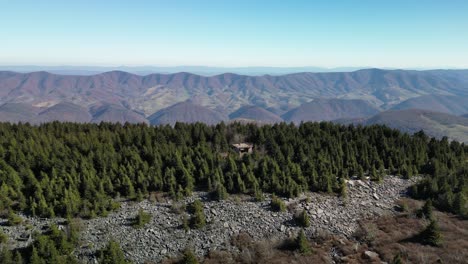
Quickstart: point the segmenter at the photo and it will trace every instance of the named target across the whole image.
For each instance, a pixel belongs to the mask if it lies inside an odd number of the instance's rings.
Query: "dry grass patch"
[[[421,219],[416,217],[416,213],[424,203],[410,199],[405,199],[399,203],[407,204],[408,208],[407,211],[402,212],[395,216],[385,216],[371,222],[362,221],[360,229],[356,233],[356,237],[361,243],[358,247],[353,249],[346,245],[339,247],[344,256],[342,263],[371,263],[382,260],[391,263],[398,253],[401,257],[404,263],[465,263],[468,258],[468,220],[463,220],[456,216],[434,210],[434,215],[439,225],[442,236],[442,243],[440,247],[435,247],[421,244],[413,238],[417,236],[430,222],[426,219]],[[374,260],[366,259],[363,253],[366,249],[372,251],[379,253],[379,260]]]

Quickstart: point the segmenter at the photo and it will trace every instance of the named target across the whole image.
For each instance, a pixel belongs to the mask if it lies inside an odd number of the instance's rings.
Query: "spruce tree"
[[[308,241],[305,235],[303,230],[301,229],[296,239],[296,247],[298,251],[302,254],[309,254],[311,253],[311,249]]]
[[[273,210],[278,212],[282,212],[286,211],[286,206],[284,202],[280,197],[279,199],[276,195],[272,195],[272,196],[271,200],[270,205]]]
[[[6,247],[2,247],[1,249],[0,247],[0,263],[5,264],[14,264],[13,260],[13,256],[11,251],[7,248]]]
[[[442,243],[442,235],[441,235],[439,227],[435,219],[432,219],[427,227],[420,233],[419,238],[421,239],[422,243],[437,247],[441,245]]]
[[[346,198],[347,196],[347,185],[345,180],[343,178],[340,184],[340,195],[342,198]]]
[[[140,228],[144,226],[151,221],[151,214],[150,214],[146,212],[141,209],[139,209],[138,213],[134,220],[133,226],[136,228]]]
[[[421,209],[421,213],[420,211],[421,216],[423,216],[428,219],[432,219],[433,217],[433,213],[432,202],[429,198],[425,203]]]
[[[309,227],[310,225],[310,219],[308,215],[306,210],[302,210],[299,214],[295,216],[295,220],[298,225],[302,227]]]
[[[401,259],[401,254],[400,252],[396,254],[392,260],[391,264],[403,264],[402,257]]]
[[[190,222],[191,227],[197,229],[199,229],[205,226],[206,224],[205,215],[203,210],[203,206],[200,200],[195,200],[191,205],[190,207],[192,215]]]
[[[226,199],[228,195],[226,189],[222,184],[218,183],[216,183],[216,185],[215,189],[212,193],[212,196],[214,200],[220,201]]]
[[[20,252],[18,251],[16,251],[15,254],[14,259],[14,263],[17,264],[23,264],[24,260],[23,262],[23,258]]]
[[[32,249],[30,258],[29,263],[32,264],[41,264],[45,262],[40,258],[37,250],[35,246],[33,246]]]
[[[100,264],[129,264],[130,262],[125,259],[125,256],[119,244],[115,241],[111,240],[101,252],[98,260]]]
[[[6,243],[8,241],[8,237],[1,229],[0,231],[0,244]]]
[[[196,256],[191,249],[187,248],[184,250],[183,257],[181,263],[184,264],[197,264],[199,263]]]

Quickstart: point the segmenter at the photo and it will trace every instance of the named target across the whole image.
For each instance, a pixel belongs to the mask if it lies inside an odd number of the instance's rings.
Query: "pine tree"
[[[111,240],[104,249],[100,252],[99,263],[104,264],[129,264],[130,262],[125,259],[125,256],[123,252],[118,243],[112,240]]]
[[[139,209],[138,213],[134,220],[133,226],[136,228],[140,228],[144,226],[151,221],[151,214],[150,214],[146,212],[141,209]]]
[[[278,212],[282,212],[286,211],[286,206],[283,200],[279,198],[275,195],[272,195],[272,196],[271,200],[270,205],[273,210]]]
[[[181,263],[186,264],[197,264],[199,263],[196,256],[193,252],[193,251],[188,248],[184,250],[183,257]]]
[[[206,225],[205,214],[204,216],[203,206],[200,200],[196,200],[190,205],[191,209],[192,217],[190,223],[192,228],[199,229],[205,226]]]
[[[378,181],[379,175],[375,167],[376,166],[372,166],[370,178],[373,181]]]
[[[228,195],[226,189],[222,184],[218,183],[216,183],[216,185],[215,189],[212,193],[213,200],[214,199],[220,201],[226,199]]]
[[[0,263],[5,264],[14,264],[13,259],[12,253],[8,248],[4,247],[3,246],[0,250]]]
[[[399,251],[399,253],[395,255],[391,263],[392,264],[403,264],[403,261],[401,257],[401,253]]]
[[[183,212],[182,219],[182,229],[183,227],[184,231],[188,231],[190,227],[189,222],[189,221],[186,214],[184,213]]]
[[[346,198],[347,196],[347,185],[345,180],[343,178],[340,185],[340,195],[342,198]]]
[[[143,194],[140,189],[137,191],[137,193],[135,199],[138,203],[139,202],[143,201],[144,197]]]
[[[422,207],[420,212],[421,216],[423,216],[428,219],[432,219],[433,217],[433,213],[432,202],[429,198]]]
[[[13,210],[10,210],[7,217],[8,221],[8,225],[13,226],[15,226],[21,224],[23,220],[22,219],[21,217],[16,214],[15,214]]]
[[[437,223],[434,219],[432,219],[427,227],[421,232],[419,236],[421,240],[424,244],[427,244],[433,246],[440,246],[442,243],[442,236],[440,232],[440,230]]]
[[[14,263],[17,264],[23,264],[24,260],[23,262],[23,258],[20,252],[18,251],[16,251],[14,258]]]
[[[311,253],[311,249],[308,241],[307,238],[306,238],[303,230],[301,230],[298,235],[296,239],[296,247],[298,251],[302,254],[309,254]]]
[[[358,170],[358,175],[359,179],[364,180],[365,180],[364,171],[361,165],[360,167],[359,165]]]
[[[8,237],[1,229],[0,231],[0,244],[6,243],[8,241]]]
[[[254,189],[254,196],[256,201],[259,202],[263,201],[264,199],[263,193],[262,192],[258,186],[255,186]]]
[[[458,214],[462,216],[466,216],[468,213],[467,205],[468,205],[467,199],[463,193],[463,192],[459,191],[455,196],[454,202],[453,205],[453,211]]]
[[[298,225],[302,227],[309,227],[310,225],[310,219],[308,215],[306,210],[304,210],[299,213],[299,214],[295,216],[295,220]]]
[[[32,247],[31,256],[29,262],[31,264],[40,264],[44,263],[41,258],[40,258],[37,250],[35,246]]]

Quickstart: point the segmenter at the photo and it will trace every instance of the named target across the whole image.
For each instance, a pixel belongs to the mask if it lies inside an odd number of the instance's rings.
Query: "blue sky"
[[[84,65],[116,66],[120,65],[137,66],[147,65],[174,66],[178,65],[233,66],[313,66],[330,67],[353,66],[392,67],[441,67],[468,68],[468,1],[364,0],[348,1],[308,1],[218,0],[214,1],[200,0],[155,0],[151,1],[133,0],[123,1],[87,0],[75,1],[71,0],[51,1],[0,0],[0,65]]]

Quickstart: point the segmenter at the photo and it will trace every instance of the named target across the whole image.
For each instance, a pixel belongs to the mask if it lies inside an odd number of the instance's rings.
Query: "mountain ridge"
[[[378,114],[368,119],[363,123],[366,125],[381,124],[412,134],[422,130],[427,134],[433,137],[440,138],[446,136],[449,138],[462,142],[468,143],[468,118],[422,109],[407,109],[403,110],[389,110]]]
[[[392,110],[417,109],[421,109],[428,110],[456,115],[467,114],[468,112],[468,96],[462,96],[442,95],[434,94],[429,95],[425,95],[409,99],[393,107],[392,106]]]
[[[91,75],[65,75],[53,74],[43,71],[28,73],[17,73],[9,71],[0,71],[0,120],[18,122],[38,121],[38,110],[48,114],[55,108],[47,109],[61,103],[69,103],[83,108],[76,108],[77,115],[85,116],[79,121],[94,122],[102,121],[143,123],[165,123],[204,121],[211,123],[223,120],[236,119],[243,122],[271,123],[279,122],[283,119],[288,122],[313,121],[333,121],[346,122],[350,119],[367,119],[381,111],[400,108],[423,108],[459,115],[466,114],[465,98],[468,98],[468,70],[433,70],[427,71],[405,70],[391,70],[372,68],[348,72],[312,73],[308,72],[279,75],[250,76],[232,73],[225,73],[212,76],[204,76],[186,72],[170,74],[150,74],[142,76],[119,70]],[[58,113],[74,116],[71,112],[63,108]],[[99,111],[95,110],[103,105],[108,105]],[[71,122],[79,117],[69,117]],[[43,115],[45,121],[51,120]],[[62,118],[56,115],[55,119]]]
[[[328,121],[346,118],[362,118],[371,116],[379,112],[379,109],[373,106],[364,100],[356,99],[348,99],[350,100],[336,99],[318,99],[304,104],[284,114],[282,117],[285,121],[297,123],[308,121]]]

